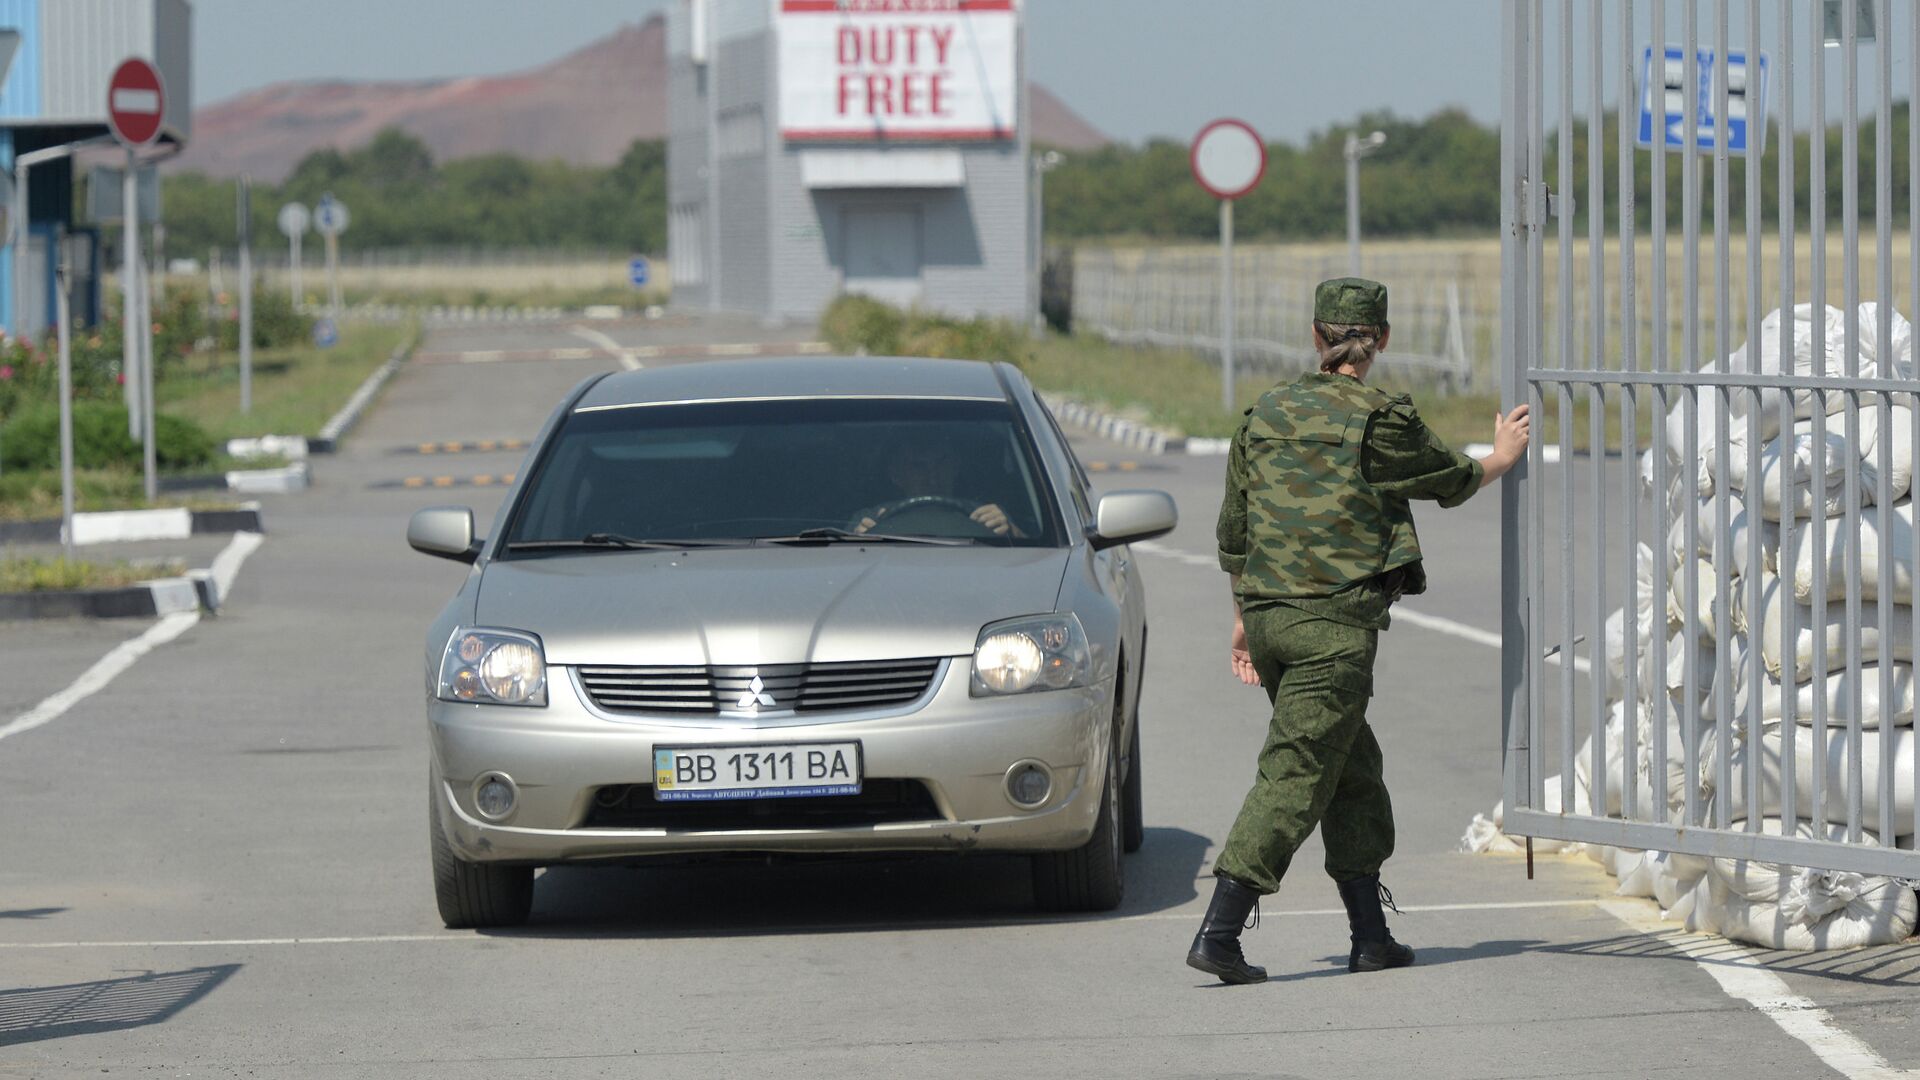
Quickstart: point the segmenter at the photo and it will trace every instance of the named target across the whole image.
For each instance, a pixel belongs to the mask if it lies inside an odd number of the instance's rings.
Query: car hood
[[[548,663],[568,665],[740,665],[852,661],[971,654],[981,625],[998,619],[1054,611],[1069,554],[1065,549],[835,546],[696,550],[689,552],[605,552],[493,562],[485,568],[476,605],[476,624],[529,631],[542,638]]]

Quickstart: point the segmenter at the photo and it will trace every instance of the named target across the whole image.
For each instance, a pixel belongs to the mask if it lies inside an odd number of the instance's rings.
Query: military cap
[[[1357,277],[1343,277],[1321,282],[1315,290],[1314,318],[1322,323],[1335,324],[1383,325],[1388,322],[1388,297],[1386,287],[1381,283]]]

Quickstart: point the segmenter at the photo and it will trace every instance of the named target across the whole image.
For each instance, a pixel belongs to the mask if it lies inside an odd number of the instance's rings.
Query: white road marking
[[[469,933],[438,933],[353,936],[102,941],[0,942],[0,950],[53,950],[99,948],[212,948],[326,945],[396,944],[427,942],[463,942],[495,944],[501,939]],[[1547,908],[1592,907],[1604,902],[1597,899],[1517,902],[1490,902],[1426,905],[1405,905],[1400,909],[1406,914],[1493,911]],[[774,926],[767,928],[788,932],[806,929],[882,930],[974,925],[964,920],[951,923],[905,920],[897,923],[819,924],[804,927]],[[1102,922],[1117,923],[1144,921],[1196,921],[1197,911],[1182,911],[1098,919]],[[1262,912],[1263,918],[1346,916],[1345,908]]]
[[[33,708],[0,728],[0,740],[49,724],[66,713],[72,706],[97,692],[153,649],[177,638],[201,620],[198,610],[166,615],[138,636],[119,645],[89,668],[69,686],[49,696]]]
[[[166,615],[141,634],[120,644],[86,670],[69,686],[49,696],[27,712],[0,727],[0,739],[30,731],[58,719],[76,704],[102,689],[154,648],[176,639],[197,624],[201,616],[197,610]],[[220,597],[227,595],[242,563],[263,541],[262,534],[243,532],[237,534],[215,559],[212,570]]]
[[[644,366],[638,357],[639,351],[622,346],[606,333],[579,324],[569,328],[571,333],[614,355],[626,370],[637,370]]]
[[[1502,635],[1447,618],[1420,612],[1399,604],[1393,611],[1393,619],[1496,649],[1502,646]],[[1150,541],[1131,544],[1133,549],[1193,566],[1217,570],[1218,560]],[[1589,673],[1591,666],[1588,657],[1575,656],[1573,663],[1576,672]],[[1547,658],[1547,663],[1557,665],[1561,662],[1561,653]]]
[[[1856,1036],[1837,1026],[1827,1011],[1808,998],[1794,994],[1784,980],[1766,968],[1754,951],[1720,937],[1685,933],[1655,919],[1649,902],[1617,900],[1604,901],[1600,906],[1634,930],[1655,939],[1694,960],[1731,997],[1747,1002],[1794,1038],[1806,1045],[1822,1062],[1851,1080],[1910,1080],[1920,1076],[1920,1070],[1896,1068]]]

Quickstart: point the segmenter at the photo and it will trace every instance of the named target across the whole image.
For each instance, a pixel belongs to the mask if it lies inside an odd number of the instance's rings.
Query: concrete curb
[[[367,378],[346,404],[324,426],[318,436],[307,440],[308,453],[321,454],[336,452],[340,439],[353,428],[387,382],[409,358],[415,346],[410,343],[397,349],[391,358]]]
[[[235,540],[215,558],[210,568],[190,570],[183,576],[141,582],[124,588],[14,593],[0,593],[0,622],[61,618],[103,618],[154,617],[196,610],[217,614],[237,574],[239,563],[263,541],[263,535],[256,529],[235,529]],[[225,512],[237,519],[241,512]]]
[[[243,531],[264,532],[258,503],[251,503],[232,510],[200,511],[172,508],[124,511],[84,512],[74,514],[74,541],[77,546],[111,542],[181,539],[191,536]],[[55,542],[60,542],[60,519],[41,519],[21,522],[0,522],[0,543]]]
[[[1230,450],[1231,439],[1188,437],[1133,421],[1066,398],[1044,393],[1040,396],[1063,426],[1076,428],[1151,454],[1224,455]]]

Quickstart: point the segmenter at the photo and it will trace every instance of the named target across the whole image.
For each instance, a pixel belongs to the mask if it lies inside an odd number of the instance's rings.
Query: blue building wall
[[[18,29],[22,39],[4,84],[0,84],[0,124],[14,120],[35,120],[41,116],[42,67],[41,0],[0,0],[0,28]],[[0,323],[10,329],[17,325],[13,305],[14,253],[11,244],[0,247]],[[14,140],[11,128],[0,127],[0,167],[11,173],[14,160]],[[15,229],[25,224],[15,223]]]

